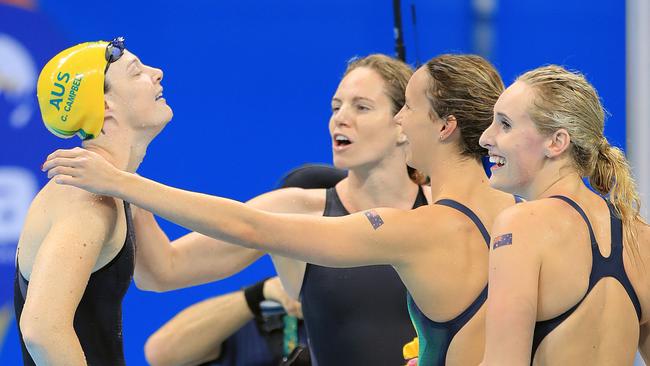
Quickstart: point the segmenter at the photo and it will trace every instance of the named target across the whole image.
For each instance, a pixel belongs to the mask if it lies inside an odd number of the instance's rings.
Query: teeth
[[[337,135],[335,138],[336,141],[348,141],[350,140],[346,137],[342,135]]]
[[[506,161],[505,158],[497,156],[491,156],[490,155],[489,160],[491,163],[495,163],[500,165],[504,165]]]

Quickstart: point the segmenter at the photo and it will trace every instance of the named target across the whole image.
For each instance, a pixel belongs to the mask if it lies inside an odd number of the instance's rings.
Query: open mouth
[[[350,139],[347,136],[339,134],[334,135],[334,146],[338,148],[342,148],[348,146],[352,143]]]
[[[500,168],[504,166],[506,162],[506,159],[503,157],[494,155],[490,155],[489,158],[489,162],[494,164],[496,167]]]
[[[155,100],[157,101],[163,99],[164,99],[163,96],[162,90],[160,93],[156,95]]]

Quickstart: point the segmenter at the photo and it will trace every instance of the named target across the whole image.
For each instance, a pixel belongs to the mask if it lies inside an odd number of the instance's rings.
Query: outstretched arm
[[[139,288],[147,290],[163,291],[200,284],[221,279],[238,272],[260,257],[264,252],[235,245],[194,232],[171,242],[157,224],[155,219],[150,212],[140,209],[134,209],[134,217],[138,246],[136,261],[135,281]],[[248,201],[247,205],[264,211],[301,213],[310,212],[322,212],[322,207],[318,204],[314,204],[313,196],[318,195],[317,190],[306,191],[302,189],[289,188],[267,192]],[[295,267],[294,260],[285,261],[278,267],[278,271]]]
[[[99,155],[83,149],[58,150],[50,156],[44,166],[50,176],[54,176],[57,183],[72,185],[92,191],[120,197],[160,216],[193,230],[217,239],[251,248],[266,250],[282,255],[327,266],[356,266],[366,264],[399,264],[407,254],[404,248],[405,233],[423,227],[415,211],[404,211],[392,209],[377,209],[343,217],[332,218],[312,217],[304,215],[284,215],[267,213],[247,207],[242,203],[227,199],[172,188],[138,176],[117,170]],[[415,251],[417,247],[410,245],[408,253]]]

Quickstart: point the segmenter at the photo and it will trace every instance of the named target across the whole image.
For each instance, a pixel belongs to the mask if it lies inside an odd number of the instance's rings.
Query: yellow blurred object
[[[416,336],[412,341],[408,343],[403,346],[403,355],[405,360],[409,360],[418,357],[419,347],[419,340]]]
[[[90,139],[97,136],[101,131],[104,120],[104,75],[108,62],[106,58],[106,49],[109,42],[99,41],[83,43],[64,50],[52,58],[43,68],[39,76],[37,86],[37,95],[42,117],[45,125],[52,133],[59,137],[67,138],[77,135],[82,139]]]

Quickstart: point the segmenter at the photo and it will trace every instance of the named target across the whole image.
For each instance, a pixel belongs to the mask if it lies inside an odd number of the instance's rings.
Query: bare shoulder
[[[430,204],[411,210],[399,212],[401,218],[399,225],[413,237],[419,237],[426,247],[438,243],[446,243],[448,238],[454,233],[458,231],[459,227],[464,225],[464,220],[457,220],[462,214],[448,207],[440,205]]]
[[[97,195],[72,186],[60,185],[50,181],[42,190],[37,198],[37,205],[49,208],[47,216],[50,220],[65,221],[72,218],[81,222],[96,221],[102,221],[111,226],[117,221],[119,205],[118,200],[111,197]]]
[[[538,199],[540,200],[529,201],[525,201],[518,204],[514,204],[502,210],[500,214],[496,217],[498,222],[518,225],[522,224],[526,225],[535,222],[540,224],[544,223],[539,221],[548,222],[554,220],[557,216],[557,211],[568,207],[565,203],[556,199]]]
[[[518,242],[523,242],[529,245],[547,245],[553,242],[562,242],[565,238],[566,234],[575,228],[575,221],[565,214],[570,207],[565,203],[557,199],[540,199],[538,200],[522,202],[511,206],[505,209],[496,217],[492,232],[494,238],[504,235],[511,234],[515,240],[514,235],[518,236]]]
[[[45,252],[60,257],[62,253],[68,253],[81,250],[80,245],[89,249],[94,248],[98,251],[110,240],[115,230],[120,213],[118,209],[118,203],[114,198],[95,195],[73,187],[60,185],[50,182],[42,189],[34,200],[29,210],[19,242],[19,254],[18,259],[22,273],[28,278],[40,252]]]
[[[319,215],[324,211],[326,196],[326,189],[283,188],[260,195],[248,201],[249,206],[262,210],[277,213],[310,214]]]

